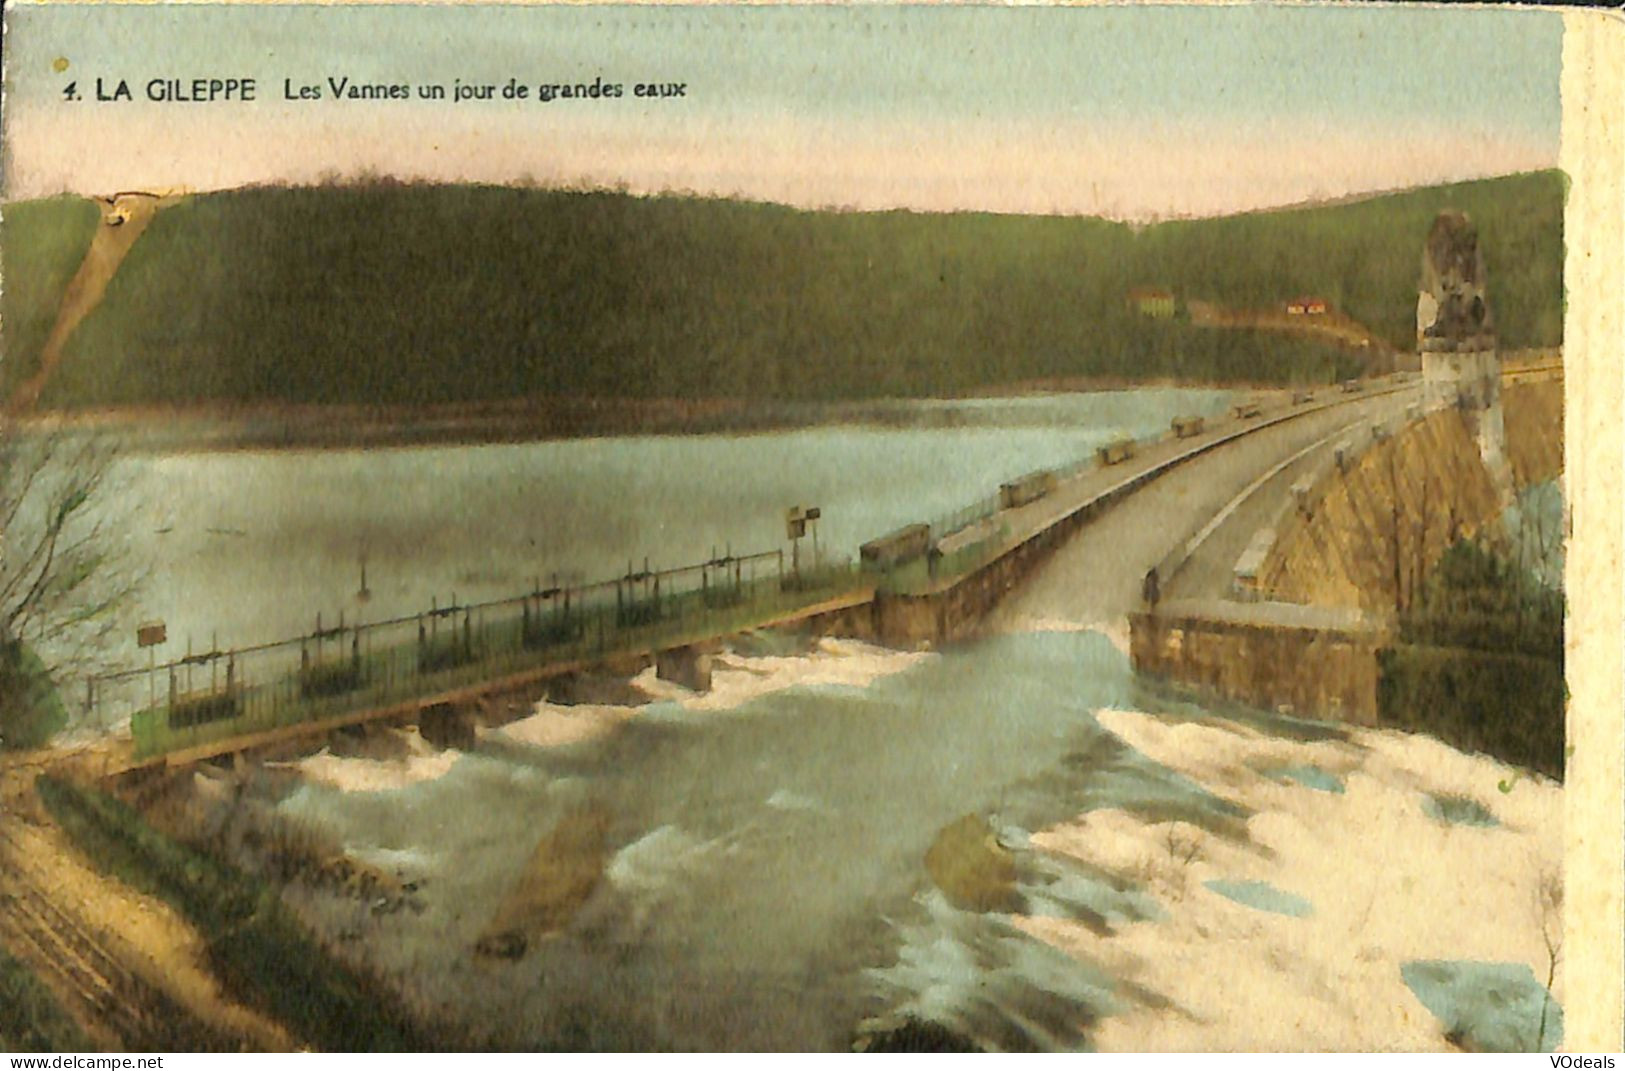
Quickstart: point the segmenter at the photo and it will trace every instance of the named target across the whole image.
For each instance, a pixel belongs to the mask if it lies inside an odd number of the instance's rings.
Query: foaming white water
[[[812,797],[792,792],[785,789],[778,789],[765,801],[767,806],[778,810],[793,811],[816,811],[824,809],[822,804]]]
[[[1118,651],[1126,657],[1130,652],[1130,632],[1127,617],[1118,617],[1105,620],[1083,621],[1048,615],[1021,615],[1017,614],[1003,621],[1001,631],[1008,633],[1033,632],[1061,632],[1065,633],[1096,632],[1106,637]]]
[[[883,677],[901,672],[923,661],[938,657],[930,652],[898,651],[854,640],[823,637],[807,655],[781,656],[747,656],[727,651],[714,659],[711,690],[704,693],[687,693],[676,700],[686,709],[701,711],[731,710],[753,699],[798,686],[840,686],[862,688]],[[642,689],[653,691],[654,670],[648,670],[634,682]]]
[[[1042,944],[1024,940],[1017,931],[977,913],[961,911],[950,904],[938,889],[930,888],[915,899],[925,910],[926,920],[899,928],[901,943],[895,964],[865,972],[890,1005],[887,1015],[860,1025],[860,1033],[879,1033],[911,1020],[940,1024],[986,1051],[1071,1050],[1083,1043],[1092,1014],[1114,1005],[1109,978],[1080,967]]]
[[[792,656],[748,656],[728,651],[714,657],[711,690],[700,694],[658,677],[651,665],[630,682],[652,700],[670,702],[686,710],[711,712],[733,709],[755,699],[797,686],[832,686],[863,687],[935,656],[926,652],[901,652],[857,641],[823,637],[809,653]],[[562,705],[544,701],[536,703],[532,715],[491,731],[508,740],[533,747],[557,747],[600,738],[640,711],[640,706],[603,704]]]
[[[738,848],[737,841],[725,838],[705,840],[675,825],[661,825],[615,853],[605,867],[608,895],[598,898],[580,921],[581,928],[597,940],[627,946],[643,944],[676,914],[686,913],[695,896],[695,875],[725,865]]]
[[[432,858],[427,851],[417,848],[358,847],[349,849],[348,854],[359,861],[382,870],[404,875],[414,875],[430,869]]]
[[[334,756],[327,749],[294,763],[266,763],[269,767],[294,768],[308,781],[329,786],[345,792],[375,792],[396,790],[443,777],[460,759],[461,753],[454,750],[441,751],[428,744],[414,728],[397,732],[407,745],[407,755],[394,759]]]
[[[646,893],[669,887],[674,876],[711,864],[733,851],[733,845],[723,839],[703,840],[676,826],[664,824],[615,853],[605,869],[606,877],[622,891]]]
[[[1229,840],[1180,822],[1149,823],[1119,810],[1100,810],[1033,836],[1034,845],[1100,865],[1143,883],[1167,908],[1166,920],[1128,923],[1105,937],[1064,919],[1030,917],[1019,922],[1028,932],[1174,1001],[1171,1011],[1138,1005],[1102,1021],[1092,1037],[1102,1049],[1369,1049],[1446,1050],[1442,1027],[1405,985],[1399,968],[1407,961],[1428,959],[1524,962],[1544,981],[1549,966],[1542,930],[1562,926],[1539,908],[1538,885],[1544,876],[1562,874],[1561,786],[1543,780],[1513,779],[1511,769],[1486,757],[1464,755],[1431,738],[1386,731],[1352,730],[1348,741],[1301,742],[1270,737],[1227,722],[1171,724],[1141,713],[1106,709],[1097,715],[1102,726],[1139,751],[1254,812],[1246,823],[1249,844]],[[1310,902],[1313,914],[1302,918],[1256,910],[1212,892],[1205,881],[1261,881]],[[1488,810],[1502,825],[1487,828],[1445,823],[1422,808],[1428,794],[1460,796]],[[1262,773],[1283,766],[1315,767],[1342,780],[1342,794]],[[1561,1003],[1561,965],[1553,996]]]
[[[490,731],[502,738],[533,747],[557,747],[595,739],[606,735],[623,722],[637,713],[639,708],[629,706],[591,704],[563,705],[541,701],[534,705],[532,715]]]

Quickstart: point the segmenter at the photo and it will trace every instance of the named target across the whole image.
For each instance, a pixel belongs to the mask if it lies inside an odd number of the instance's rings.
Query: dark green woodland
[[[412,404],[553,395],[634,398],[761,398],[810,400],[951,394],[1046,377],[1277,383],[1324,382],[1360,371],[1361,354],[1291,335],[1246,329],[1215,330],[1141,315],[1125,299],[1131,287],[1172,289],[1178,299],[1265,309],[1299,294],[1317,294],[1397,348],[1411,349],[1421,242],[1440,208],[1461,208],[1478,223],[1504,348],[1558,345],[1562,328],[1562,175],[1539,172],[1313,207],[1137,226],[1091,218],[819,211],[692,197],[369,181],[317,187],[255,188],[193,196],[162,210],[123,263],[101,302],[71,337],[40,402],[44,407],[217,401]],[[4,361],[0,387],[13,388],[31,373],[72,268],[99,224],[88,201],[60,198],[8,206],[5,221]]]

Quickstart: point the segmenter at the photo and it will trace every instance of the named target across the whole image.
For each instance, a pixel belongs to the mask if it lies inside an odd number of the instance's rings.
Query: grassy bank
[[[234,867],[175,842],[150,827],[135,810],[108,795],[44,775],[38,781],[38,792],[55,819],[97,866],[135,888],[159,897],[186,917],[203,936],[214,969],[236,998],[284,1024],[295,1035],[326,1051],[408,1051],[428,1048],[429,1040],[412,1026],[394,998],[377,984],[334,959],[310,937],[281,904],[273,890]]]
[[[1490,271],[1491,296],[1506,347],[1556,344],[1561,333],[1562,177],[1543,173],[1397,193],[1362,202],[1139,227],[1098,219],[891,212],[815,212],[713,199],[492,187],[373,184],[302,188],[256,188],[192,197],[162,212],[130,253],[102,301],[71,339],[43,404],[60,407],[208,401],[414,405],[553,395],[617,398],[758,398],[817,400],[958,393],[998,384],[1066,376],[1276,383],[1334,380],[1359,367],[1353,356],[1322,343],[1261,331],[1213,330],[1139,316],[1124,299],[1131,286],[1168,286],[1182,298],[1271,307],[1298,293],[1318,293],[1401,348],[1411,346],[1421,241],[1438,209],[1463,208],[1479,223]],[[32,345],[25,332],[7,340],[22,350]],[[27,359],[0,373],[13,383]]]
[[[63,294],[84,257],[102,217],[97,206],[87,199],[63,196],[5,206],[0,215],[0,249],[4,249],[0,267],[5,283],[0,290],[0,321],[3,325],[4,357],[0,361],[0,382],[4,383],[6,393],[37,370],[39,354],[54,323]]]
[[[60,1007],[52,994],[27,967],[0,946],[0,1051],[25,1052],[81,1052],[90,1049],[89,1042],[77,1025]]]

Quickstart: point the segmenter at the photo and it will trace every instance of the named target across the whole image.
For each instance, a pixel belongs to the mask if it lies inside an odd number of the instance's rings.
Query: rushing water
[[[1079,631],[998,636],[929,656],[861,688],[800,685],[717,712],[658,702],[599,739],[547,750],[489,740],[436,780],[394,791],[356,794],[309,783],[283,804],[285,813],[328,827],[362,856],[395,864],[422,886],[423,912],[386,919],[372,946],[379,961],[472,1023],[495,1024],[498,1044],[643,1048],[842,1048],[864,1018],[893,1014],[947,1023],[982,1042],[1021,1049],[1080,1046],[1088,1018],[1112,1008],[1110,978],[1017,932],[1004,917],[956,909],[935,888],[921,861],[939,830],[967,812],[986,816],[1010,845],[1086,806],[1115,806],[1221,824],[1235,809],[1122,747],[1098,728],[1093,711],[1135,700],[1127,659],[1100,633]],[[585,805],[609,814],[611,851],[606,884],[565,932],[514,964],[475,959],[473,945],[527,862],[540,832]],[[1026,912],[1074,918],[1146,917],[1158,909],[1146,897],[1098,873],[1024,855],[1019,887]]]

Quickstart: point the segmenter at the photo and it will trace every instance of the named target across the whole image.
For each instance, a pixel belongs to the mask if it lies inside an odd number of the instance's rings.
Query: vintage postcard
[[[0,1048],[27,1051],[1581,1051],[1620,1050],[1620,20],[1611,15],[1504,7],[1215,6],[1010,7],[467,6],[31,3],[7,8],[0,314]]]

